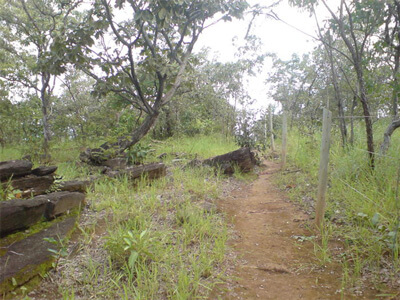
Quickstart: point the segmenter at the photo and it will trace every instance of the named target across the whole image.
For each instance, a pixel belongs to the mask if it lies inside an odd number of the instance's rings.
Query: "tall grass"
[[[353,146],[341,147],[338,129],[334,127],[331,147],[329,169],[329,185],[327,199],[327,207],[325,217],[329,226],[334,226],[334,236],[339,240],[344,241],[345,251],[341,257],[345,272],[347,283],[353,283],[365,273],[376,274],[377,279],[381,276],[390,277],[393,281],[398,280],[399,264],[399,229],[400,203],[396,196],[398,189],[398,176],[400,169],[400,132],[394,132],[390,149],[385,156],[377,156],[375,169],[371,170],[368,165],[368,154],[365,150],[365,144],[363,123],[356,127],[356,139]],[[307,202],[311,199],[315,199],[319,160],[320,134],[310,136],[302,134],[297,130],[293,130],[289,136],[289,162],[302,170],[302,175],[289,173],[280,177],[280,181],[297,187],[290,191],[291,197],[299,202]],[[375,127],[375,141],[378,149],[387,122],[376,122]],[[348,280],[348,271],[354,280]]]

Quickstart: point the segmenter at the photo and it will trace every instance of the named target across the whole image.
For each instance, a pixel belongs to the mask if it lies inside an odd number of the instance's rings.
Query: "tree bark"
[[[391,136],[396,129],[400,127],[400,119],[396,119],[398,120],[393,120],[392,122],[387,128],[384,134],[384,139],[381,145],[380,150],[381,153],[384,154],[386,153],[390,145]]]
[[[339,125],[341,133],[342,141],[342,145],[344,148],[347,142],[347,131],[346,124],[344,116],[345,116],[340,89],[338,83],[338,78],[337,73],[335,69],[332,50],[332,39],[329,31],[328,34],[328,39],[329,45],[325,46],[329,59],[332,79],[332,83],[334,88],[335,94],[335,98],[337,105],[338,109],[339,121]]]
[[[350,134],[350,143],[353,147],[354,143],[354,121],[352,117],[350,120],[351,131]],[[354,116],[354,111],[357,105],[357,95],[354,95],[351,110],[351,116]]]
[[[50,130],[48,119],[49,119],[48,113],[49,107],[49,99],[47,91],[48,88],[50,83],[50,74],[48,73],[43,72],[41,75],[42,86],[40,90],[40,97],[42,105],[42,111],[43,133],[43,148],[45,159],[47,160],[49,153]]]

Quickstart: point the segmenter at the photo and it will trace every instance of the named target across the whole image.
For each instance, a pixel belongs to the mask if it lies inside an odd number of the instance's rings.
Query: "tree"
[[[96,22],[103,22],[108,24],[107,30],[102,30],[97,36],[102,47],[101,52],[91,47],[91,56],[87,57],[88,64],[79,67],[97,81],[97,90],[99,94],[115,93],[128,102],[145,116],[142,123],[132,132],[127,136],[120,137],[117,143],[105,143],[98,149],[89,149],[81,154],[81,159],[93,163],[98,163],[105,159],[104,150],[112,149],[113,155],[122,153],[125,149],[133,145],[146,135],[155,123],[163,106],[171,102],[184,77],[186,67],[190,59],[193,48],[200,34],[211,25],[220,20],[229,20],[233,17],[239,17],[248,5],[244,0],[225,1],[215,0],[198,1],[185,1],[181,0],[167,1],[162,0],[152,1],[130,1],[120,0],[115,2],[113,8],[110,1],[104,0],[98,0],[88,13],[86,22],[81,24],[82,28],[86,28]],[[111,37],[114,43],[108,42]],[[102,71],[100,76],[98,69]]]
[[[62,44],[66,37],[65,29],[70,21],[70,17],[75,8],[80,4],[82,0],[0,0],[0,61],[2,65],[0,76],[10,87],[18,89],[22,87],[34,92],[41,101],[43,136],[43,150],[47,156],[51,134],[49,122],[50,99],[55,85],[55,77],[64,73],[67,55],[58,53],[58,45]]]
[[[396,129],[400,127],[399,108],[399,97],[400,85],[399,80],[400,72],[400,1],[395,0],[391,3],[387,3],[386,6],[387,12],[385,21],[384,38],[385,45],[388,50],[388,55],[389,63],[393,65],[392,72],[392,86],[393,90],[392,95],[392,110],[391,108],[392,122],[388,126],[384,134],[384,138],[380,149],[383,154],[388,150],[390,143],[391,136]]]
[[[369,154],[369,165],[374,169],[374,147],[372,121],[371,119],[369,95],[367,89],[365,76],[367,63],[366,55],[368,48],[372,43],[372,37],[378,30],[383,21],[384,1],[349,1],[341,0],[338,9],[336,13],[328,4],[326,0],[319,1],[323,4],[330,14],[329,26],[331,30],[339,36],[346,46],[348,53],[339,52],[345,56],[352,65],[357,78],[358,98],[361,103],[363,111],[366,131],[367,145],[367,150]],[[318,2],[315,0],[311,0],[307,1],[301,0],[292,0],[291,3],[313,9],[313,5]]]

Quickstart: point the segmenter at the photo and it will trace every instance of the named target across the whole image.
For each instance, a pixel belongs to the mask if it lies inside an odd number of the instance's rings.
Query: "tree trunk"
[[[391,124],[389,125],[384,134],[384,139],[381,145],[380,150],[382,154],[385,154],[387,151],[390,145],[391,136],[396,129],[400,127],[400,119],[396,119],[398,120],[393,120]]]
[[[400,126],[400,120],[398,117],[398,90],[399,86],[398,77],[400,65],[399,61],[400,57],[400,47],[396,47],[395,52],[396,50],[395,57],[395,66],[393,72],[393,82],[392,105],[392,114],[393,118],[392,121],[387,128],[384,134],[384,138],[380,148],[380,154],[384,154],[388,151],[390,144],[391,136],[396,129]]]
[[[354,120],[352,117],[350,120],[351,131],[350,136],[350,143],[353,147],[354,143]],[[351,110],[351,116],[354,116],[354,112],[355,108],[357,105],[357,95],[354,95]]]
[[[151,114],[148,114],[145,119],[139,127],[135,129],[133,133],[129,136],[120,137],[117,143],[109,143],[107,142],[101,145],[100,148],[95,148],[93,149],[89,148],[80,154],[80,159],[84,162],[94,165],[101,165],[105,161],[118,155],[124,152],[128,148],[134,145],[140,141],[151,129],[155,123],[159,114],[157,110]],[[110,149],[109,153],[105,152]]]
[[[337,105],[338,109],[339,121],[339,125],[341,133],[342,141],[342,146],[345,147],[347,140],[347,131],[346,124],[344,116],[345,116],[343,106],[341,94],[340,89],[338,83],[338,78],[336,70],[334,64],[332,49],[332,39],[330,34],[328,31],[328,39],[329,45],[325,46],[329,59],[332,79],[332,83],[334,88],[335,94],[335,98]]]
[[[373,133],[372,122],[368,104],[368,101],[366,93],[364,79],[362,75],[361,67],[360,65],[360,70],[357,71],[358,81],[359,79],[360,96],[360,100],[362,105],[365,123],[366,129],[367,144],[367,148],[369,156],[369,164],[372,169],[374,168],[375,164],[375,153],[374,148]]]
[[[45,158],[47,158],[49,153],[50,130],[49,127],[48,118],[48,114],[49,102],[47,90],[49,86],[50,80],[50,74],[44,73],[42,73],[41,77],[42,85],[40,91],[40,96],[42,107],[42,111],[43,133],[44,137],[43,144],[43,149]]]

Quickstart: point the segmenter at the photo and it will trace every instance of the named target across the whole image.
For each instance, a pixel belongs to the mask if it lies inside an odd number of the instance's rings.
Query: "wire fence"
[[[350,190],[354,192],[366,200],[378,210],[381,206],[382,202],[377,200],[363,192],[363,187],[360,188],[353,185],[340,177],[343,172],[336,169],[329,161],[329,155],[330,149],[323,146],[327,138],[332,145],[333,139],[329,133],[324,133],[324,129],[322,129],[320,156],[320,165],[318,179],[318,190],[316,202],[316,220],[319,213],[317,209],[319,205],[318,203],[320,200],[325,201],[325,196],[321,197],[320,193],[321,185],[326,185],[322,190],[326,191],[328,184],[327,175],[320,175],[328,172],[324,169],[329,168],[330,180],[336,180],[342,184]],[[397,166],[397,180],[395,201],[396,209],[396,214],[400,217],[400,200],[398,194],[399,194],[400,170],[400,156],[398,157],[384,153],[370,151],[352,146],[350,149],[360,152],[371,154],[380,158],[386,158],[390,160],[390,164]],[[344,116],[342,117],[331,117],[327,119],[324,117],[316,119],[322,122],[322,128],[326,127],[326,122],[329,122],[329,126],[331,126],[333,120],[342,119],[365,119],[366,116]],[[366,117],[370,118],[388,119],[391,116],[381,117],[383,116],[372,115]],[[324,156],[327,157],[327,161],[322,162]],[[316,222],[317,228],[321,225],[317,220]],[[376,185],[376,191],[382,187]],[[322,154],[323,150],[328,152],[324,155]],[[326,113],[326,109],[324,109],[324,113]],[[325,206],[324,202],[321,206]]]

